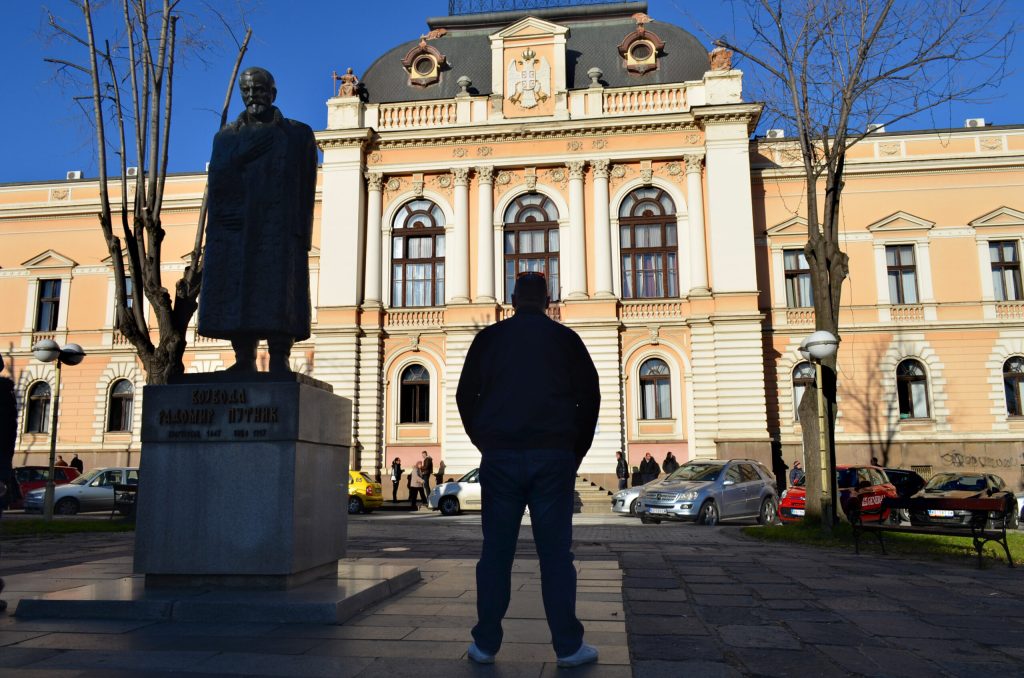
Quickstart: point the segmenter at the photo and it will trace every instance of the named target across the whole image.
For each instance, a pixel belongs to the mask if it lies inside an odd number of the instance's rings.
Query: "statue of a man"
[[[294,342],[309,338],[311,318],[308,253],[311,248],[313,211],[317,166],[317,146],[310,126],[283,117],[273,105],[277,92],[272,74],[263,68],[253,67],[242,72],[238,85],[246,108],[236,121],[227,125],[215,135],[208,177],[209,206],[204,269],[200,296],[198,328],[200,335],[230,340],[235,353],[234,372],[256,372],[256,348],[260,339],[268,340],[271,372],[290,372],[289,355]]]

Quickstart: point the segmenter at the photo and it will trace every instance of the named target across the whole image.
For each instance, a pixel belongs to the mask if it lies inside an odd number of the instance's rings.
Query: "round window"
[[[631,55],[635,61],[643,61],[649,59],[653,52],[651,45],[645,42],[641,42],[633,45],[630,50]]]
[[[429,57],[423,57],[414,61],[414,69],[417,74],[421,76],[428,76],[434,71],[435,65],[434,60]]]

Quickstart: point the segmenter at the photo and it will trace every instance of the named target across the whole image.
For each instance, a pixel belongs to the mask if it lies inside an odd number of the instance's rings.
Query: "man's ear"
[[[271,100],[272,104],[275,100],[276,102],[277,91],[276,87],[272,87],[271,90]]]

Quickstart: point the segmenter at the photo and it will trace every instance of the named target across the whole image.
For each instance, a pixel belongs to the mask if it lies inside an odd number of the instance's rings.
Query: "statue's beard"
[[[269,104],[261,103],[252,103],[247,105],[247,111],[250,115],[258,117],[263,116],[270,108]]]

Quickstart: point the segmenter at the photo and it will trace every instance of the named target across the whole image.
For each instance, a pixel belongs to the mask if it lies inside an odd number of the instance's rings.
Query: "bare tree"
[[[197,37],[203,26],[183,34],[178,28],[183,16],[179,11],[180,0],[121,0],[117,9],[122,32],[118,39],[98,41],[95,29],[98,10],[90,0],[68,0],[81,13],[82,25],[78,30],[48,11],[48,22],[55,33],[84,55],[85,62],[54,58],[46,59],[71,81],[85,85],[89,93],[74,98],[88,113],[94,130],[98,164],[100,209],[97,218],[111,258],[115,282],[116,329],[133,345],[146,372],[148,384],[161,384],[182,371],[188,324],[197,307],[203,265],[202,248],[208,201],[204,195],[189,263],[171,291],[166,287],[161,267],[164,232],[161,221],[169,155],[175,66],[183,48],[200,48]],[[247,27],[243,39],[234,41],[238,49],[220,116],[220,127],[225,125],[233,85],[253,31]],[[120,168],[118,205],[111,205],[108,150],[112,148],[117,155]],[[207,4],[207,8],[235,38],[231,27],[222,15]],[[134,178],[126,175],[129,155],[135,158],[138,170]],[[141,297],[150,303],[156,327],[151,328]]]
[[[974,100],[1001,82],[1017,26],[1006,20],[1003,2],[987,0],[733,0],[746,8],[753,36],[747,42],[723,37],[715,45],[733,50],[759,68],[762,78],[754,81],[770,115],[794,132],[804,173],[808,240],[803,249],[811,269],[816,329],[829,331],[838,337],[842,286],[848,275],[848,258],[839,243],[840,204],[845,181],[847,151],[882,125],[890,125],[953,101]],[[829,472],[834,476],[834,392],[836,357],[825,361],[826,416],[830,446]],[[817,442],[804,433],[806,449],[817,449]],[[808,506],[821,499],[808,494]],[[826,514],[824,522],[829,525],[833,516]]]

